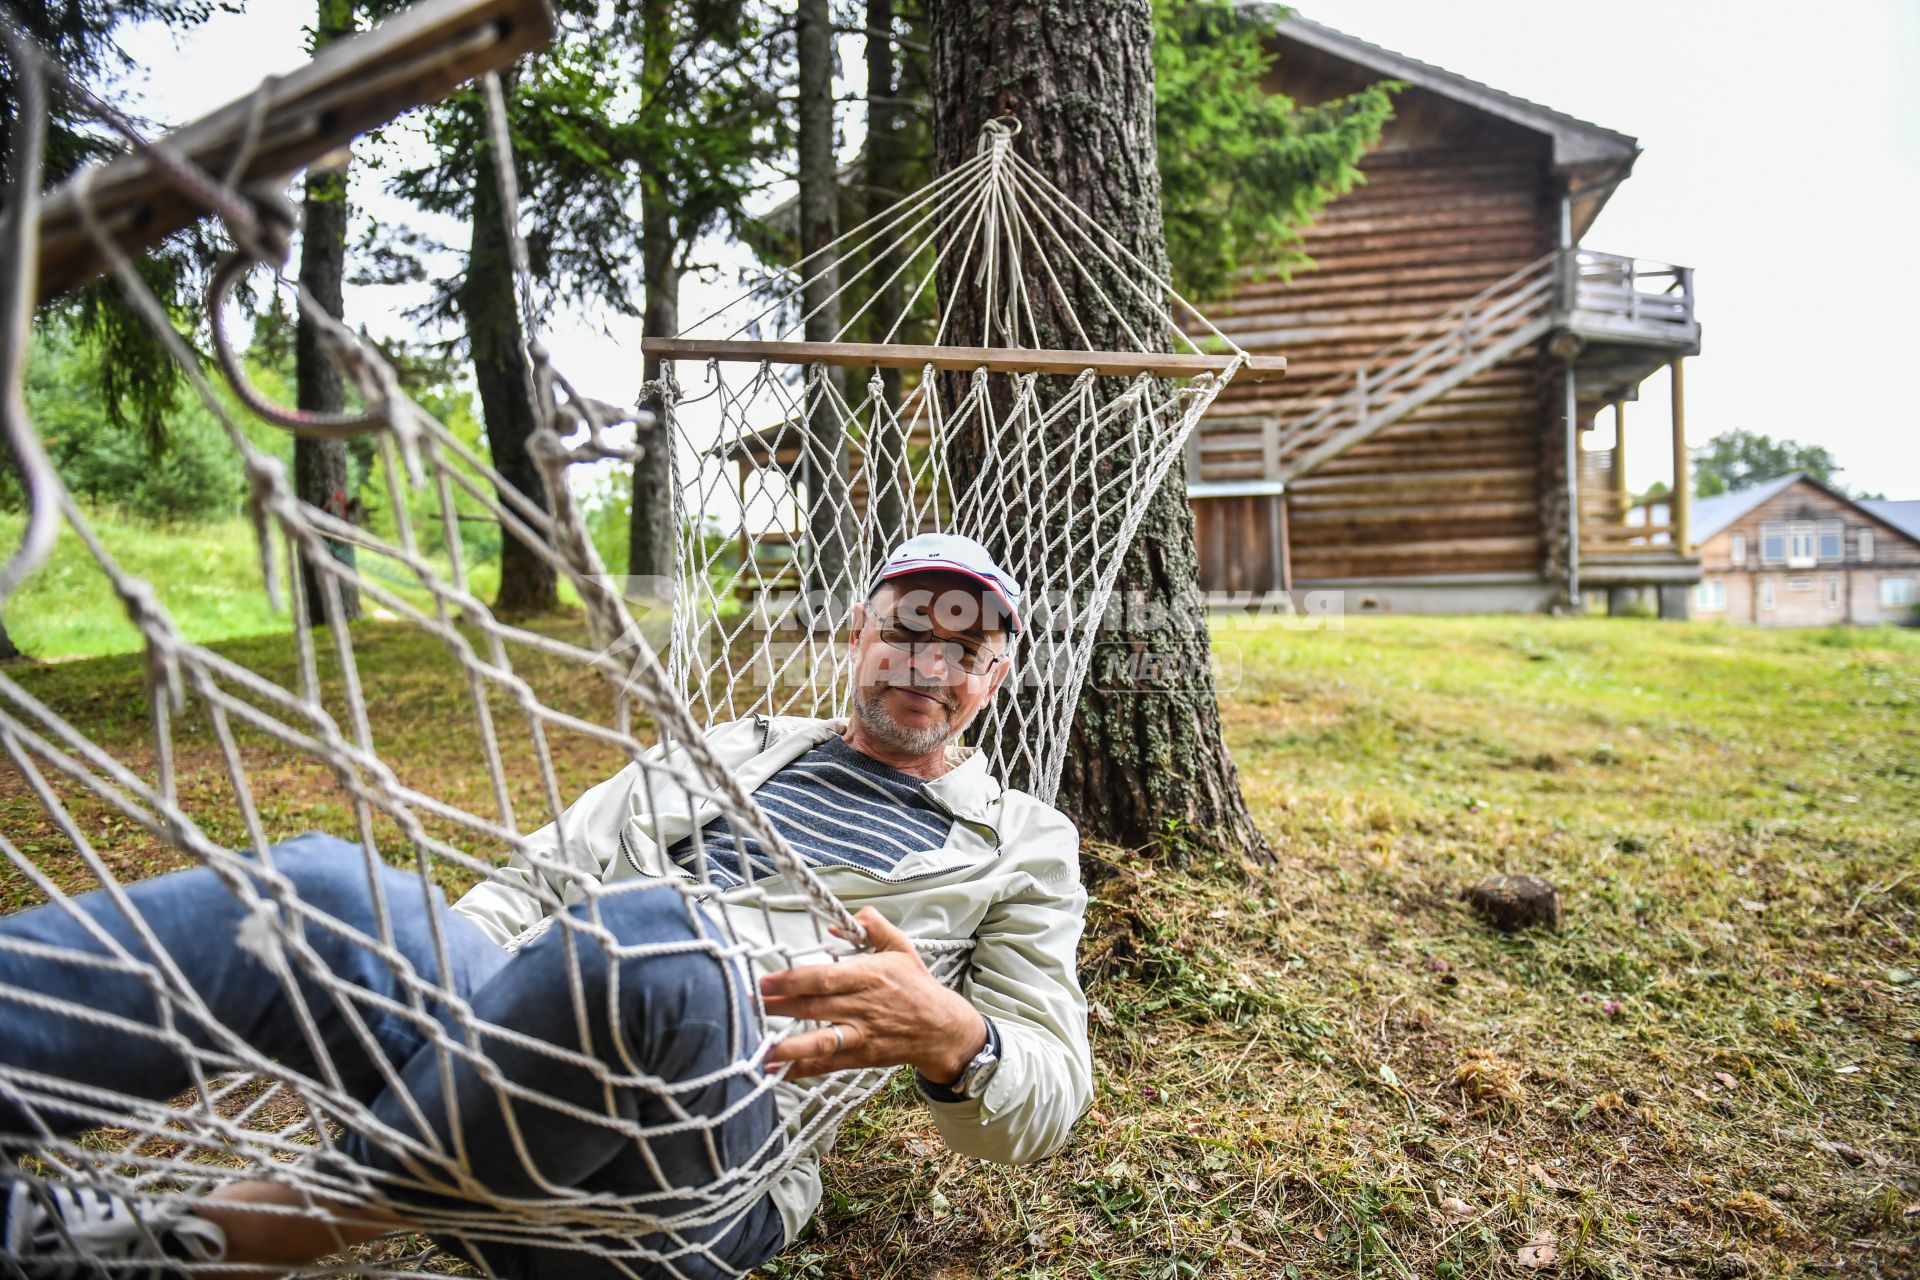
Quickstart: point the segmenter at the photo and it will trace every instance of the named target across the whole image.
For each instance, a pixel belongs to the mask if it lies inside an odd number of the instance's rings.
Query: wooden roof
[[[1576,240],[1592,222],[1614,186],[1628,175],[1641,149],[1635,138],[1539,104],[1445,69],[1371,43],[1295,15],[1275,24],[1277,41],[1317,59],[1331,59],[1363,71],[1370,80],[1391,79],[1540,136],[1547,146],[1552,168],[1574,197],[1574,231]],[[1283,58],[1281,81],[1288,80]]]

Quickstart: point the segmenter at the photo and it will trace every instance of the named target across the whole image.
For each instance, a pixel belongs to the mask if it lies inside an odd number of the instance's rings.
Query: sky
[[[1830,0],[1816,8],[1780,0],[1611,0],[1604,8],[1540,0],[1320,0],[1300,5],[1305,17],[1637,138],[1645,152],[1583,241],[1589,248],[1695,268],[1704,351],[1686,366],[1686,422],[1692,444],[1735,428],[1827,446],[1842,465],[1841,483],[1896,498],[1920,498],[1920,416],[1910,375],[1920,362],[1920,274],[1912,232],[1920,214],[1920,0]],[[260,76],[299,65],[313,0],[246,0],[244,9],[178,38],[154,28],[134,31],[127,42],[143,69],[132,90],[151,117],[177,123],[224,103]],[[548,341],[558,364],[591,396],[630,402],[639,384],[638,320],[577,314],[558,318]],[[1669,389],[1665,373],[1653,376],[1627,411],[1630,484],[1671,481]],[[385,334],[406,331],[393,291],[348,291],[349,319]],[[428,225],[362,175],[354,199],[376,217],[407,217],[458,243],[458,227]],[[689,323],[728,296],[721,283],[688,289],[681,312]],[[860,75],[857,40],[842,48],[848,71]],[[1612,424],[1604,417],[1590,444],[1611,444]]]

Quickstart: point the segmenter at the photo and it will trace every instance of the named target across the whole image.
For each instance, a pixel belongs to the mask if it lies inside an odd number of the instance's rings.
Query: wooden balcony
[[[1662,362],[1675,356],[1697,354],[1700,348],[1700,329],[1696,318],[1692,269],[1580,248],[1561,256],[1558,266],[1560,274],[1556,327],[1591,343],[1625,343],[1657,347]]]
[[[1674,360],[1699,353],[1702,335],[1695,314],[1693,269],[1578,248],[1560,258],[1552,348],[1573,367],[1583,420],[1601,406],[1637,400],[1641,382]]]

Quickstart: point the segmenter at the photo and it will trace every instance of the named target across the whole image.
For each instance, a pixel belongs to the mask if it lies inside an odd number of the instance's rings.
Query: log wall
[[[1329,380],[1555,247],[1559,204],[1540,137],[1422,91],[1408,89],[1380,147],[1362,162],[1365,184],[1331,204],[1302,237],[1314,265],[1288,280],[1257,272],[1206,313],[1249,351],[1284,354],[1289,375],[1279,384],[1231,386],[1214,408],[1215,418],[1300,415],[1333,392]],[[1559,429],[1542,353],[1531,350],[1465,383],[1293,483],[1289,498],[1291,552],[1296,585],[1318,580],[1470,573],[1539,574],[1542,565],[1541,466],[1545,432]],[[1272,504],[1263,499],[1197,499],[1203,588],[1246,590],[1257,575],[1279,585],[1267,566]],[[1273,86],[1307,106],[1359,85],[1357,74],[1284,52]],[[1255,448],[1209,468],[1206,479],[1253,478],[1261,473]],[[1249,560],[1233,564],[1219,559],[1221,549]],[[1233,429],[1225,422],[1200,429],[1221,434]]]

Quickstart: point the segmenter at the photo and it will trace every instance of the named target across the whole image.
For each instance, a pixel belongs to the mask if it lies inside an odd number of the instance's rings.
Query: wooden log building
[[[1189,444],[1188,475],[1205,590],[1235,593],[1345,589],[1349,609],[1412,612],[1536,611],[1580,600],[1588,592],[1657,589],[1663,615],[1683,617],[1701,566],[1689,543],[1684,482],[1664,523],[1632,522],[1622,450],[1586,451],[1580,441],[1603,409],[1622,422],[1643,381],[1661,367],[1673,368],[1673,438],[1645,441],[1685,476],[1683,359],[1701,349],[1691,270],[1588,249],[1580,242],[1614,188],[1628,177],[1639,151],[1635,140],[1297,17],[1276,27],[1270,88],[1308,106],[1388,78],[1405,82],[1394,121],[1361,166],[1367,182],[1331,204],[1303,236],[1314,266],[1287,279],[1256,270],[1207,315],[1251,352],[1288,358],[1284,381],[1230,387]]]

